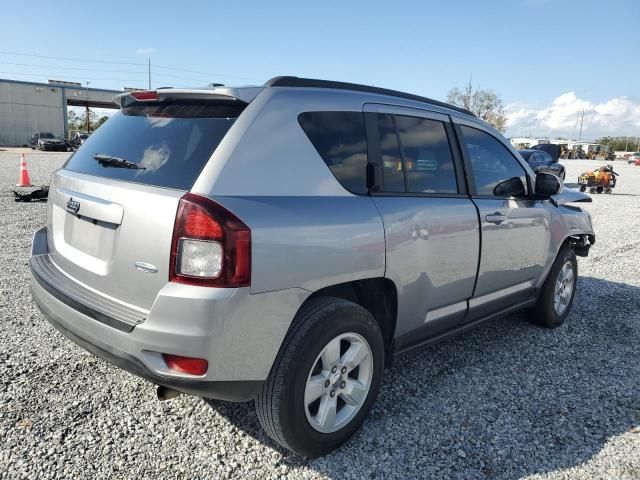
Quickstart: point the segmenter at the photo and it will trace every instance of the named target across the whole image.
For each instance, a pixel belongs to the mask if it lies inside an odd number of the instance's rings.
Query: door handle
[[[487,215],[485,218],[487,222],[496,224],[500,224],[508,219],[507,216],[501,214],[497,212],[496,213]]]

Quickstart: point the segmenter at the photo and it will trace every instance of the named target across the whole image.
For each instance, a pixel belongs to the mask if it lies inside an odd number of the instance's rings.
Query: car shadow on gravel
[[[580,465],[599,453],[606,442],[623,433],[640,431],[640,366],[638,347],[640,343],[640,287],[581,276],[570,318],[562,327],[552,330],[535,327],[526,322],[523,314],[515,314],[488,322],[466,334],[420,350],[399,360],[393,368],[387,370],[379,398],[363,428],[344,446],[323,458],[311,460],[294,455],[279,447],[263,433],[251,404],[231,404],[209,401],[209,405],[235,426],[281,453],[283,463],[292,467],[305,466],[331,478],[512,478],[561,470]]]

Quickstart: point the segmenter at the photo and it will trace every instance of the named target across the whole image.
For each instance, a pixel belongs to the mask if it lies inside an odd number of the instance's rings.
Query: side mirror
[[[535,185],[535,193],[537,197],[544,198],[548,198],[559,193],[562,187],[562,183],[558,177],[552,174],[543,172],[539,172],[536,176]]]
[[[525,195],[525,190],[524,185],[520,177],[513,177],[499,183],[494,187],[493,194],[496,196],[504,196],[521,197]]]

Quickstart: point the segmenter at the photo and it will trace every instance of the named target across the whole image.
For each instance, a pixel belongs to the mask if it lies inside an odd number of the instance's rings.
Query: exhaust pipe
[[[181,392],[168,387],[158,385],[157,388],[157,396],[158,400],[163,401],[170,400],[179,396]]]

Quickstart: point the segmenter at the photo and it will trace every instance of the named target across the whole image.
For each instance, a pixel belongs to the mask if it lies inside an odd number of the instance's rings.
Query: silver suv
[[[260,421],[274,441],[305,456],[326,454],[349,438],[366,418],[379,392],[384,367],[399,355],[464,330],[497,315],[526,308],[532,321],[548,327],[560,326],[567,317],[575,293],[577,270],[576,255],[586,255],[595,238],[589,214],[568,202],[589,201],[588,195],[562,190],[560,179],[548,173],[535,174],[503,136],[466,110],[411,94],[353,84],[280,76],[259,87],[142,91],[117,96],[121,111],[94,133],[52,178],[46,226],[35,233],[30,261],[33,297],[48,320],[65,335],[99,357],[157,384],[160,398],[185,393],[232,401],[254,400]]]

